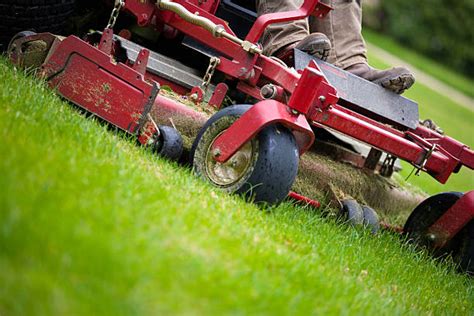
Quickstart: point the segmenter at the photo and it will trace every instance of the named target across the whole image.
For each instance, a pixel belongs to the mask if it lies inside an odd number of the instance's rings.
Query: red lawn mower
[[[425,171],[442,184],[463,166],[474,168],[474,152],[468,146],[419,123],[418,108],[416,103],[297,50],[294,54],[294,68],[290,68],[278,59],[264,55],[258,42],[267,25],[314,16],[319,19],[332,9],[315,0],[308,0],[296,11],[269,14],[258,17],[246,1],[218,0],[158,0],[152,1],[122,0],[115,2],[107,27],[101,32],[89,33],[84,39],[74,36],[62,37],[47,33],[20,32],[11,41],[6,52],[16,65],[39,68],[37,74],[64,98],[126,132],[136,136],[140,143],[171,159],[182,159],[183,146],[182,129],[174,129],[181,117],[198,124],[200,129],[193,134],[189,155],[195,173],[218,188],[251,197],[253,201],[275,204],[288,197],[319,206],[315,200],[290,191],[298,171],[299,158],[315,143],[315,129],[334,131],[369,145],[371,149],[364,164],[375,168],[383,152],[387,155],[380,172],[392,173],[396,157],[409,162],[420,172]],[[435,195],[422,202],[409,217],[404,229],[409,238],[433,250],[437,256],[451,253],[461,268],[469,273],[474,272],[474,190],[466,193],[450,192]],[[378,226],[376,213],[349,200],[342,204],[348,219],[355,223],[368,222]],[[159,123],[170,118],[171,127]],[[125,20],[119,22],[117,18],[122,12]],[[229,105],[229,97],[238,103]],[[153,51],[142,45],[153,46]]]

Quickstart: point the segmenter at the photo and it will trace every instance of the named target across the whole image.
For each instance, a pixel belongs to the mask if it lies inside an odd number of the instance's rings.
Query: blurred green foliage
[[[381,0],[374,6],[368,4],[364,10],[364,18],[368,26],[388,35],[402,43],[470,77],[474,79],[474,0],[455,1],[433,0],[421,0],[417,1],[407,0],[392,1],[388,0]]]

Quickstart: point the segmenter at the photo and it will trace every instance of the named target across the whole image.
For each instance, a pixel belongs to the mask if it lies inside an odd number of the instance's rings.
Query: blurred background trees
[[[404,45],[436,60],[471,78],[474,78],[474,0],[447,1],[443,0],[420,0],[416,1],[410,0],[365,0],[364,5],[364,22],[365,26],[392,37]]]

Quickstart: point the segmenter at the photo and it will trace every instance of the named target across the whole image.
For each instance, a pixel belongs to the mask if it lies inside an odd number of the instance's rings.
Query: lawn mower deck
[[[309,150],[315,141],[315,129],[331,130],[361,142],[372,148],[363,166],[375,170],[383,151],[387,155],[380,173],[392,174],[396,158],[410,162],[419,172],[425,171],[442,184],[463,166],[474,169],[474,152],[466,145],[419,124],[418,109],[416,103],[296,50],[294,58],[296,69],[290,68],[274,58],[263,55],[258,41],[268,24],[304,18],[312,14],[320,18],[331,9],[315,0],[306,1],[297,11],[270,14],[258,17],[243,40],[238,37],[225,21],[215,15],[220,1],[163,0],[155,2],[117,1],[108,27],[100,34],[100,38],[82,40],[74,36],[60,38],[48,33],[34,34],[21,34],[10,43],[8,55],[18,65],[39,67],[38,74],[63,97],[117,127],[137,137],[141,144],[152,147],[167,158],[178,158],[182,152],[182,140],[176,130],[164,128],[159,122],[168,119],[172,127],[182,116],[195,122],[195,127],[188,128],[194,138],[190,150],[194,169],[199,176],[226,191],[250,196],[257,202],[278,203],[288,196],[317,207],[319,202],[290,191],[296,176],[300,156]],[[463,269],[472,272],[474,203],[472,191],[465,194],[434,196],[418,206],[407,223],[406,232],[421,243],[440,250],[454,240],[467,252],[462,253],[460,261]],[[176,59],[153,52],[113,33],[112,29],[119,11],[124,11],[135,17],[139,26],[160,30],[164,36],[176,38],[183,34],[204,48],[209,63],[205,72],[182,64]],[[349,220],[355,223],[370,223],[374,212],[351,201],[343,202],[342,208]],[[224,101],[228,94],[255,104],[225,106]],[[178,97],[158,93],[160,85],[170,87]],[[418,213],[438,209],[427,221]],[[130,38],[126,29],[119,34]],[[182,103],[192,103],[191,108]]]

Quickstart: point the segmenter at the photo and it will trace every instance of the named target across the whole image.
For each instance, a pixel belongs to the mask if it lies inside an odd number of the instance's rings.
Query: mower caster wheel
[[[13,51],[16,48],[13,46],[13,42],[16,40],[24,37],[36,35],[37,33],[30,31],[23,31],[16,33],[11,39],[7,47],[7,56],[11,56],[10,55]]]
[[[434,247],[434,241],[436,237],[428,233],[428,229],[450,208],[464,195],[460,192],[447,192],[432,196],[420,203],[411,214],[407,220],[404,227],[404,232],[411,241],[416,243],[417,245],[430,251],[435,258],[442,258],[451,256],[453,260],[458,266],[459,270],[468,274],[474,275],[474,219],[469,223],[449,241],[443,247],[439,248]]]
[[[370,229],[373,234],[375,234],[379,231],[380,227],[380,223],[378,215],[375,210],[374,210],[368,206],[364,205],[362,206],[363,216],[363,224],[366,228]]]
[[[364,213],[362,208],[359,204],[358,202],[353,199],[346,199],[341,201],[342,206],[341,211],[342,218],[352,226],[358,226],[363,225],[364,221]]]
[[[296,177],[299,160],[298,148],[293,134],[286,128],[280,125],[271,125],[260,131],[258,135],[244,145],[225,163],[216,162],[210,149],[216,138],[220,135],[251,107],[250,105],[233,105],[220,111],[210,118],[199,132],[195,140],[191,150],[193,161],[193,168],[196,174],[213,185],[225,191],[242,195],[257,203],[277,204],[286,198]]]
[[[10,43],[10,44],[14,41],[20,38],[26,37],[28,36],[32,36],[37,34],[36,32],[25,30],[27,31],[22,31],[17,33],[11,38]]]
[[[163,125],[161,125],[157,127],[159,128],[160,135],[155,144],[154,151],[160,156],[173,161],[178,161],[182,155],[183,149],[183,141],[181,136],[179,132],[175,129],[171,127]]]

